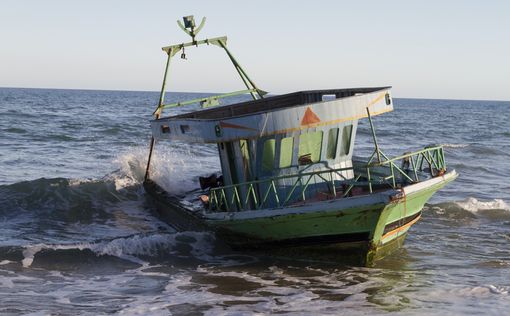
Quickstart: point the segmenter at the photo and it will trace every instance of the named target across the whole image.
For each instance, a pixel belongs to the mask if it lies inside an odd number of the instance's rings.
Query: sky
[[[166,57],[160,48],[165,45],[188,42],[190,38],[177,26],[176,21],[186,15],[194,15],[198,23],[203,16],[208,17],[205,27],[199,34],[198,39],[227,35],[229,48],[246,71],[261,89],[278,94],[302,90],[392,85],[394,97],[497,100],[510,100],[510,1],[433,0],[425,1],[296,1],[278,0],[236,1],[218,0],[214,1],[186,0],[179,1],[55,0],[36,1],[26,0],[0,0],[0,87],[18,87],[156,91],[160,89]],[[168,91],[205,92],[224,92],[244,89],[242,83],[222,50],[215,46],[186,49],[187,60],[180,59],[179,54],[172,60]]]

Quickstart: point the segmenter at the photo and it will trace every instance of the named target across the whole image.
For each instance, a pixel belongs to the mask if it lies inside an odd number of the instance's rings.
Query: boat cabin
[[[262,207],[258,201],[263,200],[264,207],[280,206],[298,199],[294,194],[297,183],[303,186],[301,200],[306,199],[305,192],[307,187],[330,186],[330,191],[336,191],[336,181],[345,181],[354,178],[352,155],[358,120],[391,111],[393,107],[390,92],[391,87],[381,87],[303,91],[267,97],[266,92],[258,88],[227,48],[227,37],[221,37],[197,40],[196,35],[203,28],[205,17],[197,27],[192,16],[183,17],[183,23],[178,21],[179,27],[192,38],[191,42],[167,46],[161,49],[168,55],[158,107],[154,113],[155,119],[151,121],[152,137],[145,176],[145,180],[149,179],[152,152],[156,141],[163,140],[217,144],[223,181],[215,184],[222,186],[223,204],[231,204],[232,208],[250,209]],[[186,59],[185,47],[215,46],[223,49],[245,85],[245,90],[169,104],[164,103],[167,80],[171,58],[181,51],[181,58]],[[199,103],[204,109],[180,115],[162,117],[162,109]],[[249,93],[254,100],[219,107],[220,99]],[[286,197],[283,204],[278,200],[281,192]],[[267,201],[271,189],[274,201]],[[305,181],[300,176],[310,174]]]
[[[393,110],[389,87],[303,91],[208,109],[158,119],[151,121],[152,133],[156,140],[174,140],[203,143],[217,143],[224,186],[235,185],[265,179],[275,179],[275,190],[288,190],[292,183],[286,180],[284,176],[302,173],[345,168],[345,170],[334,174],[335,180],[345,180],[353,178],[352,161],[353,148],[358,120],[367,117],[369,113],[373,116]]]

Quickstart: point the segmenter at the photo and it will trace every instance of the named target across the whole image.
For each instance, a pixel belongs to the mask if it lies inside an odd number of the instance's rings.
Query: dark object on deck
[[[222,186],[223,186],[223,176],[221,176],[217,177],[216,174],[212,174],[208,177],[199,177],[200,186],[202,190],[204,190],[210,188],[216,188]]]

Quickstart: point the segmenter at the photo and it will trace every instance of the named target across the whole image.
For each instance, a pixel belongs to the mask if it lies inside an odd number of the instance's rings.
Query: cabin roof
[[[244,102],[182,114],[168,117],[178,119],[210,119],[214,120],[221,119],[226,119],[239,116],[247,115],[260,112],[268,112],[291,107],[323,101],[323,96],[334,95],[338,99],[344,98],[360,94],[370,93],[391,88],[391,86],[375,87],[355,88],[337,89],[315,90],[300,91],[281,95],[273,96],[261,99]]]
[[[155,139],[165,139],[191,142],[212,143],[219,143],[242,139],[253,139],[280,134],[287,135],[309,131],[313,129],[324,129],[347,124],[351,124],[359,119],[368,117],[368,111],[373,116],[394,110],[390,93],[390,87],[377,87],[375,88],[363,88],[328,90],[303,91],[282,95],[210,109],[197,111],[170,117],[159,118],[151,121],[152,134]]]

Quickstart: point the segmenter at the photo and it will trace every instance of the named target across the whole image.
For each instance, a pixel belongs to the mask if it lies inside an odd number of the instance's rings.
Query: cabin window
[[[168,125],[161,125],[161,132],[164,133],[170,133],[170,129]]]
[[[293,153],[294,138],[292,137],[286,137],[281,140],[280,152],[280,156],[279,167],[281,168],[285,168],[290,167],[292,163]]]
[[[275,139],[267,139],[264,143],[263,147],[262,164],[262,170],[268,171],[272,170],[274,166],[275,150]]]
[[[340,155],[348,155],[350,150],[351,137],[352,131],[352,125],[347,125],[349,126],[344,126],[342,132],[342,142],[341,146]]]
[[[182,133],[183,134],[184,134],[190,130],[190,129],[189,125],[180,125],[180,129]]]
[[[328,159],[335,159],[336,157],[337,146],[338,142],[338,138],[339,128],[331,128],[328,133],[328,139],[326,157]]]
[[[300,135],[299,141],[298,162],[299,165],[304,165],[314,163],[319,161],[321,152],[323,132],[321,130],[316,132],[306,133]]]
[[[326,95],[322,95],[322,101],[331,101],[336,99],[337,98],[335,94],[324,94]]]

